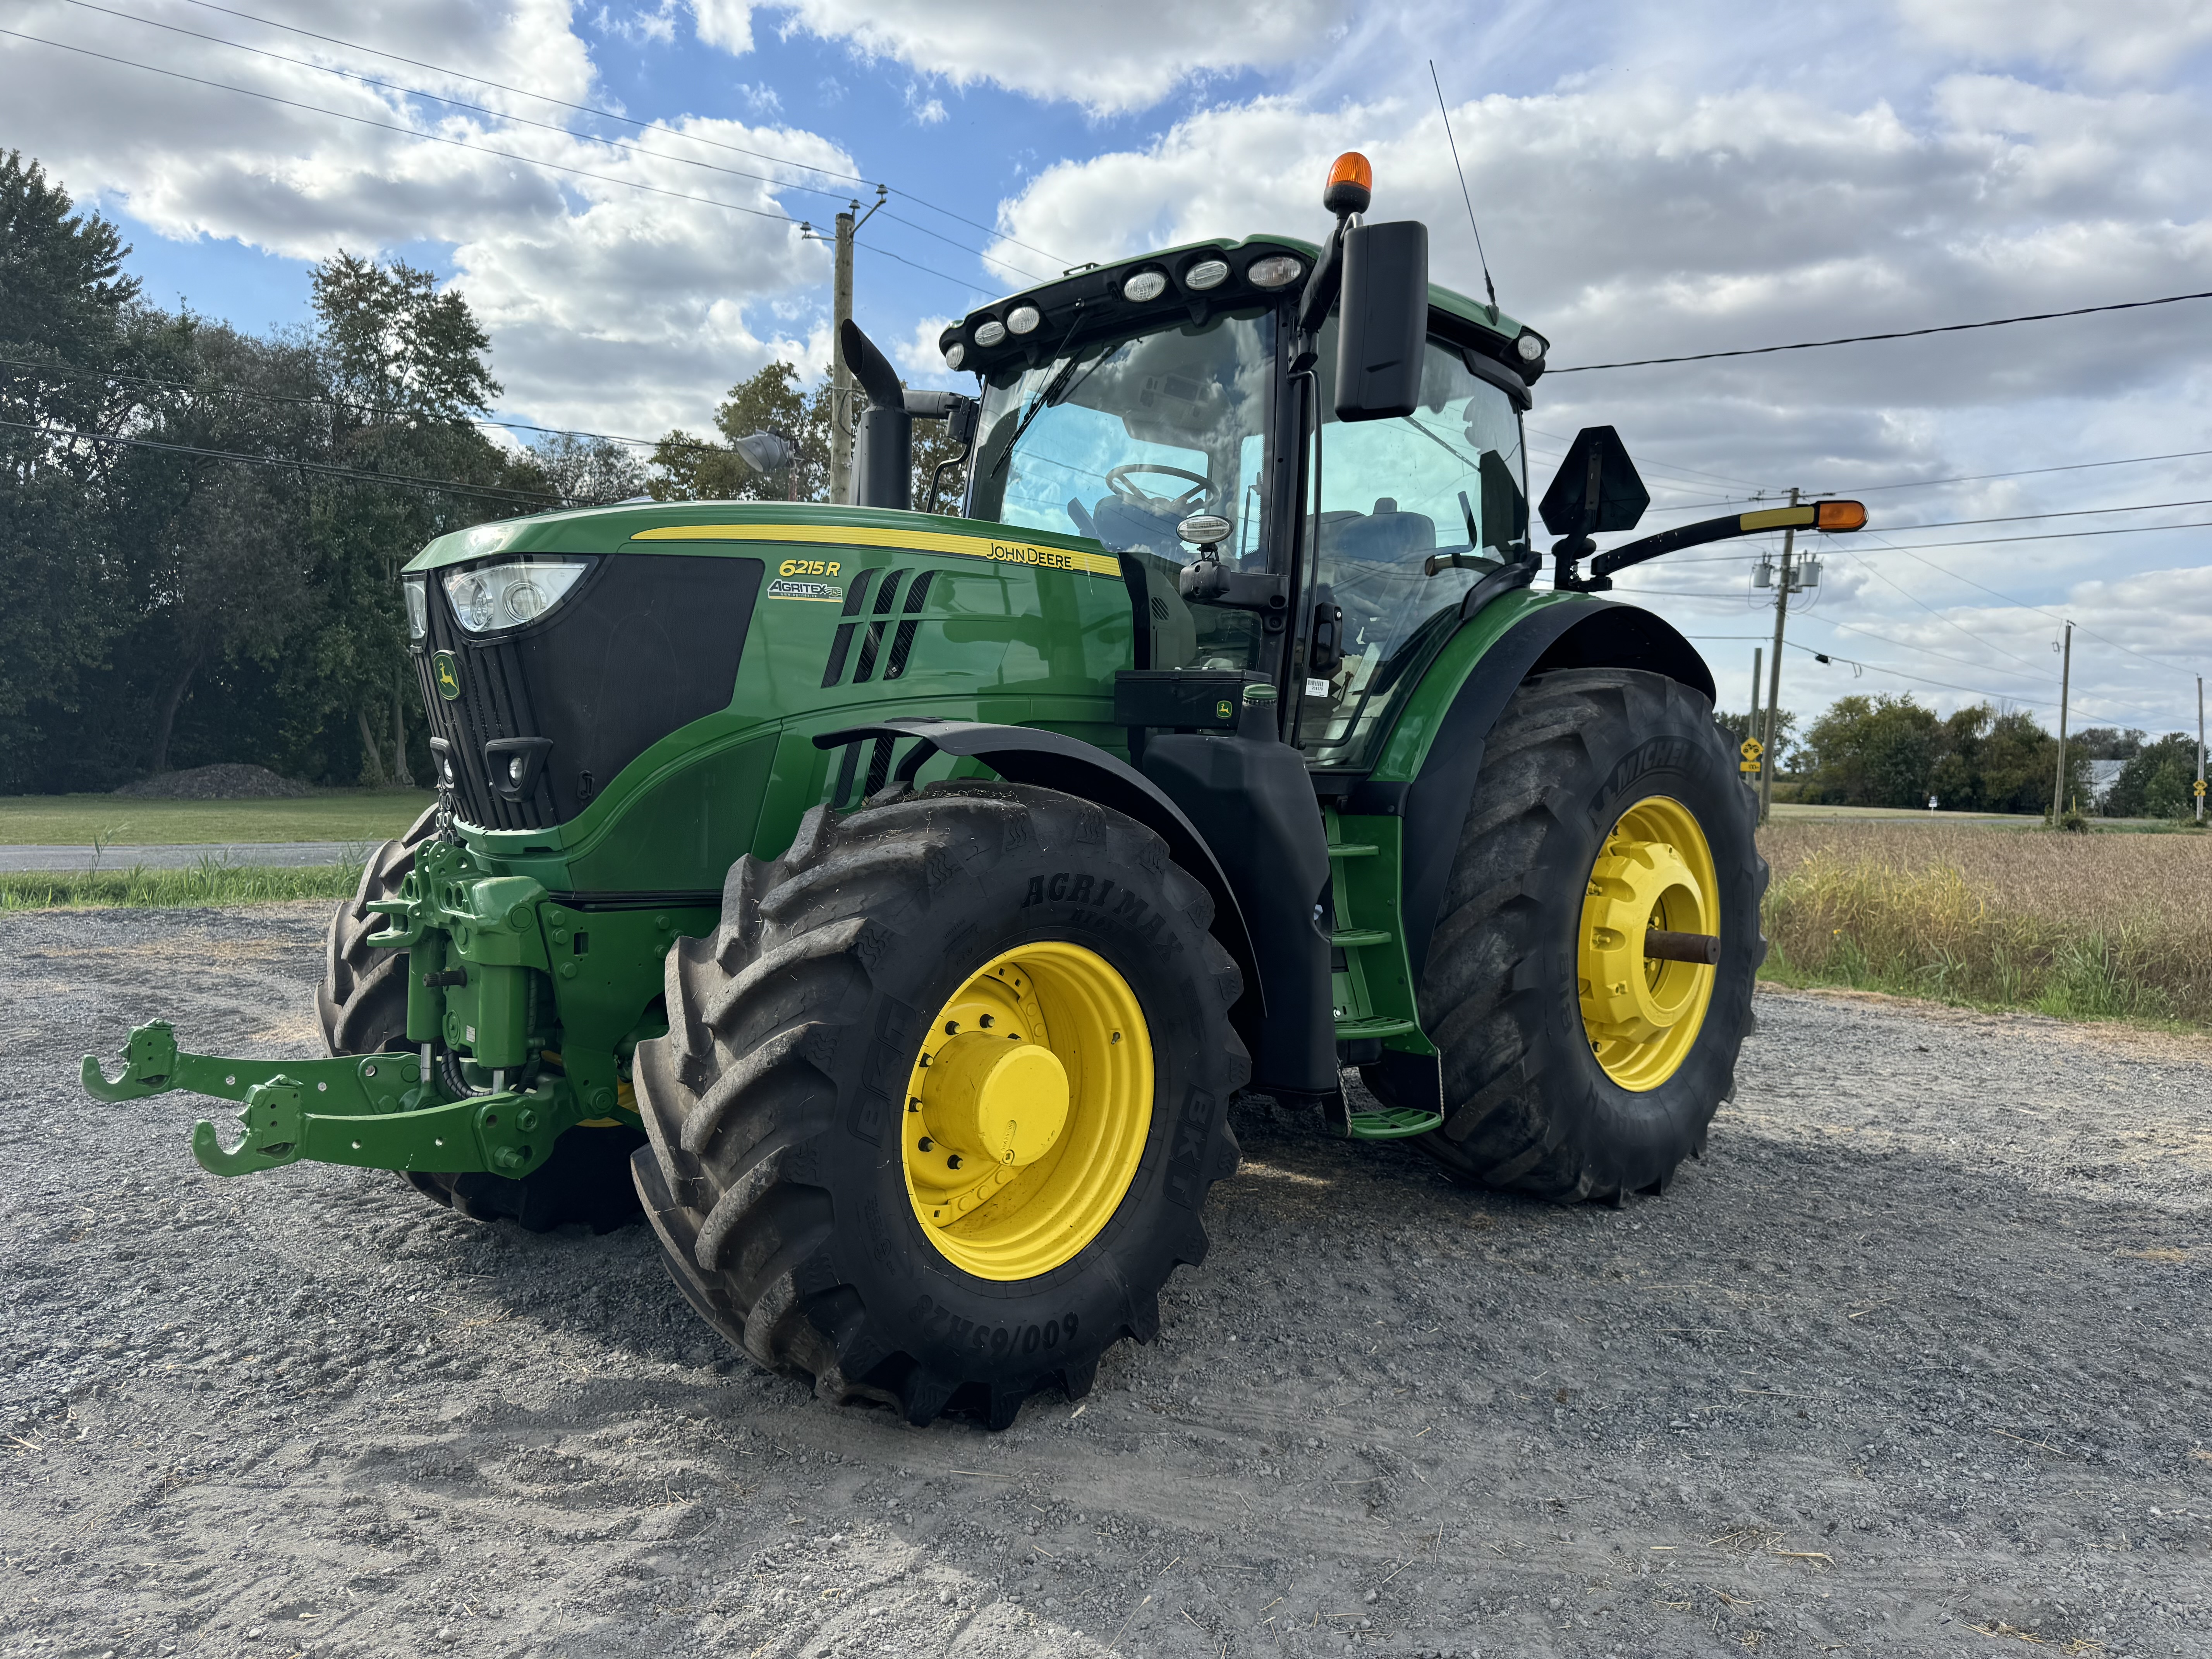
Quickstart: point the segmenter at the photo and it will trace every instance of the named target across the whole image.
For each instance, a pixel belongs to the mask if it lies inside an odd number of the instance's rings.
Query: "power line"
[[[1972,331],[2042,320],[2048,320],[2167,305],[2212,297],[2212,289],[2132,301],[2110,303],[2042,313],[2030,313],[1978,321],[1798,343],[1551,368],[1547,373],[1555,374],[1708,361]]]
[[[1989,593],[2016,607],[2034,611],[2057,621],[2069,620],[2045,606],[2034,605],[1921,557],[1915,549],[1900,547],[1881,538],[1876,538],[1884,546],[1905,554],[1941,574]],[[2075,622],[2074,625],[2087,635],[2116,649],[2163,667],[2186,669],[2188,665],[2172,659],[2158,658],[2133,649]],[[1984,539],[1998,542],[2045,538],[2002,538]],[[1931,545],[1972,545],[1977,543],[1931,544]],[[2075,534],[2124,533],[2119,532],[2069,532]],[[2203,527],[2198,526],[2168,526],[2169,528]]]
[[[2124,535],[2189,528],[2212,527],[2212,520],[2170,525],[2140,526],[2118,526],[2082,531],[2041,532],[2022,536],[1966,538],[1904,547],[1885,541],[1882,544],[1901,552],[1911,552],[1916,548],[1943,548],[2014,544],[2024,542]],[[1895,533],[1924,526],[1900,526]]]
[[[1962,520],[1942,521],[1890,526],[1891,534],[1928,529],[2045,520],[2070,517],[2176,509],[2194,506],[2212,506],[2212,497],[2175,501],[2132,504],[2087,509],[2057,510]],[[1735,561],[1758,556],[1742,552],[1670,559],[1670,565],[1698,562]],[[2069,533],[2088,535],[2147,532],[2161,529],[2191,527],[2185,526],[2128,526]],[[1972,545],[1984,543],[2049,538],[2040,537],[1977,538],[1924,545]]]
[[[381,485],[390,484],[523,502],[567,504],[568,498],[556,495],[467,484],[412,475],[383,473],[296,459],[283,459],[91,432],[0,419],[0,426],[47,436],[179,453],[320,474]]]
[[[319,106],[265,93],[220,82],[1,27],[0,34],[191,83],[398,134],[422,142],[433,143],[489,155],[528,166],[793,225],[804,222],[783,213],[748,207],[581,169],[424,131]]]
[[[188,3],[253,23],[470,82],[641,130],[662,131],[685,141],[854,183],[873,185],[877,181],[679,131],[663,123],[644,121],[601,106],[574,102],[331,36],[214,3],[214,0],[188,0]],[[1013,238],[994,227],[984,225],[905,190],[883,186],[917,205],[1054,261],[1062,261],[1064,257]]]
[[[1854,495],[1890,490],[1931,488],[1968,482],[1978,482],[2114,466],[2212,456],[2212,449],[2139,457],[2125,458],[1978,475],[1965,475],[1946,478],[1846,487]]]
[[[614,139],[576,132],[561,124],[536,120],[507,112],[270,51],[99,5],[92,0],[64,0],[80,9],[156,28],[343,80],[481,114],[505,123],[532,127],[582,142],[600,144],[633,155],[732,177],[763,182],[781,190],[796,190],[842,200],[848,193],[653,149]],[[1041,279],[1018,265],[895,215],[886,215],[914,230],[1033,281]]]
[[[227,396],[278,404],[326,407],[398,416],[415,416],[420,412],[397,406],[323,396],[270,392],[222,383],[210,386],[63,364],[0,357],[0,368],[14,368],[38,374],[64,374],[154,387],[204,393],[218,392]],[[464,417],[469,424],[514,430],[590,438],[651,449],[659,441],[570,428],[552,428],[536,424],[485,417]]]

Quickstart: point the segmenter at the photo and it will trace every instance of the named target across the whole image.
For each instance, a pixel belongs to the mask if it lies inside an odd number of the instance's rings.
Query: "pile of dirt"
[[[262,766],[243,763],[222,763],[184,770],[165,772],[122,786],[112,793],[125,797],[197,800],[302,798],[312,793],[307,785],[284,777]]]

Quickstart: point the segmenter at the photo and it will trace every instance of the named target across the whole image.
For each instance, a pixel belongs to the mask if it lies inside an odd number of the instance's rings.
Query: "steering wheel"
[[[1195,505],[1210,485],[1210,480],[1204,476],[1177,467],[1158,464],[1133,463],[1113,466],[1105,476],[1104,483],[1115,497],[1132,504],[1143,505],[1164,501],[1171,507],[1181,510]],[[1174,497],[1152,497],[1127,482],[1129,475],[1137,473],[1157,473],[1189,481],[1194,487]]]

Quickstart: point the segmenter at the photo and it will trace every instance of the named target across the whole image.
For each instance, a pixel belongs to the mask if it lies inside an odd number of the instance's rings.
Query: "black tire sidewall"
[[[1559,780],[1550,803],[1553,824],[1531,872],[1529,890],[1543,908],[1532,983],[1541,988],[1543,1016],[1533,1033],[1532,1060],[1549,1076],[1568,1136],[1582,1145],[1593,1190],[1637,1190],[1663,1178],[1688,1153],[1699,1150],[1717,1104],[1732,1091],[1735,1061],[1747,1024],[1753,986],[1765,946],[1759,927],[1759,869],[1751,805],[1723,738],[1698,699],[1670,684],[1652,703],[1632,693],[1628,720],[1595,722],[1582,732],[1589,763]],[[1719,889],[1722,956],[1699,1032],[1677,1071],[1654,1090],[1632,1091],[1607,1076],[1590,1048],[1578,995],[1580,918],[1589,878],[1609,832],[1626,810],[1654,795],[1678,800],[1694,815],[1707,840]]]
[[[940,1375],[1019,1387],[1094,1358],[1124,1333],[1149,1340],[1157,1323],[1156,1291],[1175,1267],[1205,1252],[1198,1212],[1218,1168],[1228,1098],[1244,1079],[1226,1009],[1233,996],[1210,968],[1202,889],[1169,865],[1158,839],[1127,823],[1097,841],[1043,835],[994,859],[965,859],[916,915],[880,927],[872,951],[868,1005],[850,1025],[836,1070],[837,1119],[787,1174],[829,1192],[836,1220],[829,1245],[799,1276],[803,1291],[843,1285],[860,1293],[880,1335]],[[972,973],[1004,951],[1047,939],[1092,950],[1127,981],[1147,1022],[1155,1071],[1152,1110],[1142,1155],[1129,1188],[1103,1231],[1070,1261],[1033,1279],[1000,1282],[966,1273],[928,1239],[906,1188],[900,1140],[908,1073],[931,1019]],[[1115,902],[1103,908],[1070,899],[1084,878],[1115,883]]]

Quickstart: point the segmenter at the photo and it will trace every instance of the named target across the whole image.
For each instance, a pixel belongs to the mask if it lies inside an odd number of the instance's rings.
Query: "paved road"
[[[369,844],[332,842],[299,842],[269,843],[112,845],[101,851],[90,846],[37,845],[0,846],[0,872],[42,871],[74,872],[94,870],[127,871],[135,866],[152,869],[192,868],[208,858],[233,866],[312,866],[335,863]]]

